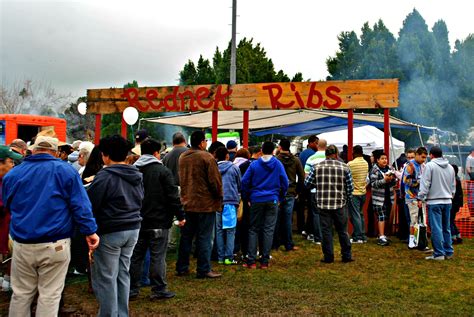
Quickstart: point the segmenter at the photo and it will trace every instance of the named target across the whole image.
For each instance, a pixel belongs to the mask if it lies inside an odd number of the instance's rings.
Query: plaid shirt
[[[305,186],[309,188],[316,188],[317,208],[328,210],[333,210],[341,208],[345,206],[349,198],[352,198],[353,186],[353,182],[350,168],[344,163],[334,159],[327,159],[312,167],[309,174],[305,180]]]

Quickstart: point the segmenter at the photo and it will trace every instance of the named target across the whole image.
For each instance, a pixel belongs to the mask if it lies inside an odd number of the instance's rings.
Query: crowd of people
[[[441,149],[435,146],[428,151],[423,147],[407,152],[407,158],[398,161],[394,168],[389,163],[388,156],[381,150],[374,151],[371,157],[363,153],[363,148],[357,144],[353,149],[353,160],[347,161],[347,148],[341,154],[337,147],[313,135],[308,138],[308,146],[298,157],[290,152],[290,140],[282,139],[277,146],[269,140],[258,146],[238,149],[236,141],[210,143],[202,131],[192,132],[189,146],[182,132],[173,135],[171,151],[163,151],[162,145],[142,130],[136,134],[135,145],[118,135],[103,137],[98,145],[79,141],[67,144],[58,141],[53,131],[41,132],[29,146],[22,140],[15,140],[8,146],[0,146],[0,252],[4,261],[11,255],[11,271],[3,277],[13,290],[10,305],[10,316],[28,316],[37,295],[36,314],[48,316],[57,316],[68,270],[88,274],[90,286],[99,304],[99,316],[128,315],[129,301],[137,298],[145,280],[149,280],[152,300],[169,299],[176,295],[168,289],[166,257],[169,248],[177,244],[176,276],[190,275],[190,255],[197,257],[196,278],[218,278],[223,275],[213,270],[211,260],[215,259],[219,265],[240,265],[248,269],[268,269],[271,261],[271,252],[283,247],[286,252],[298,251],[298,247],[293,239],[293,211],[296,210],[297,232],[316,245],[321,245],[324,263],[334,263],[333,230],[337,233],[341,247],[341,262],[353,262],[352,245],[368,242],[364,212],[367,190],[371,191],[370,205],[377,218],[377,244],[384,247],[391,245],[386,230],[393,205],[398,203],[409,231],[406,246],[412,250],[420,247],[419,226],[425,224],[428,210],[432,249],[423,246],[423,250],[432,252],[426,260],[444,260],[453,258],[453,243],[463,242],[453,220],[462,203],[462,192],[456,166],[451,166],[443,157]],[[348,234],[348,220],[352,223],[352,236]],[[179,227],[179,239],[176,235],[175,227]]]

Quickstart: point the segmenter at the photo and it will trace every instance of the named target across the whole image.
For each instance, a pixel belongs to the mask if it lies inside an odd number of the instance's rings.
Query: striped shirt
[[[365,195],[366,191],[368,171],[368,164],[363,157],[358,157],[347,163],[350,169],[353,178],[354,186],[354,190],[353,195]]]
[[[305,173],[308,174],[313,166],[325,160],[326,158],[325,151],[317,151],[317,152],[308,158],[305,164],[304,169]]]
[[[345,206],[348,200],[352,197],[353,187],[353,183],[351,173],[349,167],[344,163],[334,159],[327,159],[312,167],[305,181],[306,188],[317,188],[316,195],[317,207],[326,210],[333,210],[341,208]]]

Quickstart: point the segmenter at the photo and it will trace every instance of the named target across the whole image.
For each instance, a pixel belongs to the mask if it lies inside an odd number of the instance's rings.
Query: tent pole
[[[353,114],[353,109],[349,109],[348,112],[348,146],[347,157],[347,161],[351,161],[352,160],[353,152],[353,118],[354,112]]]
[[[217,110],[213,110],[212,113],[212,142],[216,142],[217,141],[218,123],[218,112]]]
[[[461,155],[460,147],[459,142],[458,134],[456,132],[455,136],[456,134],[456,140],[458,147],[458,153],[461,166],[461,171],[463,168],[463,161]]]
[[[249,112],[248,110],[244,110],[243,113],[243,146],[244,148],[248,148],[249,127]]]
[[[94,141],[95,145],[98,145],[100,141],[101,135],[101,119],[102,117],[100,113],[99,113],[95,115],[95,134]]]
[[[127,124],[124,119],[122,114],[121,119],[121,136],[126,139],[128,139],[127,136]]]
[[[417,126],[417,129],[420,140],[421,146],[425,147],[424,146],[424,143],[422,137],[419,126]]]
[[[389,127],[390,141],[391,151],[393,154],[393,162],[394,160],[396,170],[400,169],[399,168],[397,162],[397,158],[395,158],[395,154],[393,140],[391,128],[389,123]],[[390,156],[387,157],[390,158]]]
[[[390,136],[390,123],[389,110],[390,109],[386,108],[384,110],[384,151],[389,159],[390,155],[390,144],[389,140]]]

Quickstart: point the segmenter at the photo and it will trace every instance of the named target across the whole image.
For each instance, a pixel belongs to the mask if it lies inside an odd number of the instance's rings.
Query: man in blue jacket
[[[279,203],[284,201],[288,188],[288,179],[284,168],[281,162],[272,155],[275,147],[272,142],[267,141],[263,143],[262,148],[263,156],[259,159],[251,164],[242,179],[242,198],[250,201],[250,219],[248,257],[248,261],[243,266],[252,269],[256,268],[256,264],[257,240],[259,232],[263,231],[263,250],[260,251],[262,255],[261,264],[261,269],[267,269],[268,265],[275,227],[277,219]]]
[[[14,241],[14,248],[11,273],[11,279],[13,294],[10,304],[9,316],[29,316],[31,304],[37,292],[39,293],[36,314],[41,315],[53,316],[57,315],[61,296],[70,259],[70,238],[73,232],[73,226],[77,225],[86,238],[90,249],[95,249],[99,243],[99,237],[95,234],[97,226],[92,214],[91,205],[78,174],[71,166],[55,157],[58,146],[58,139],[39,135],[33,147],[33,154],[25,159],[22,164],[9,172],[3,179],[3,196],[5,207],[11,211],[10,233]]]

